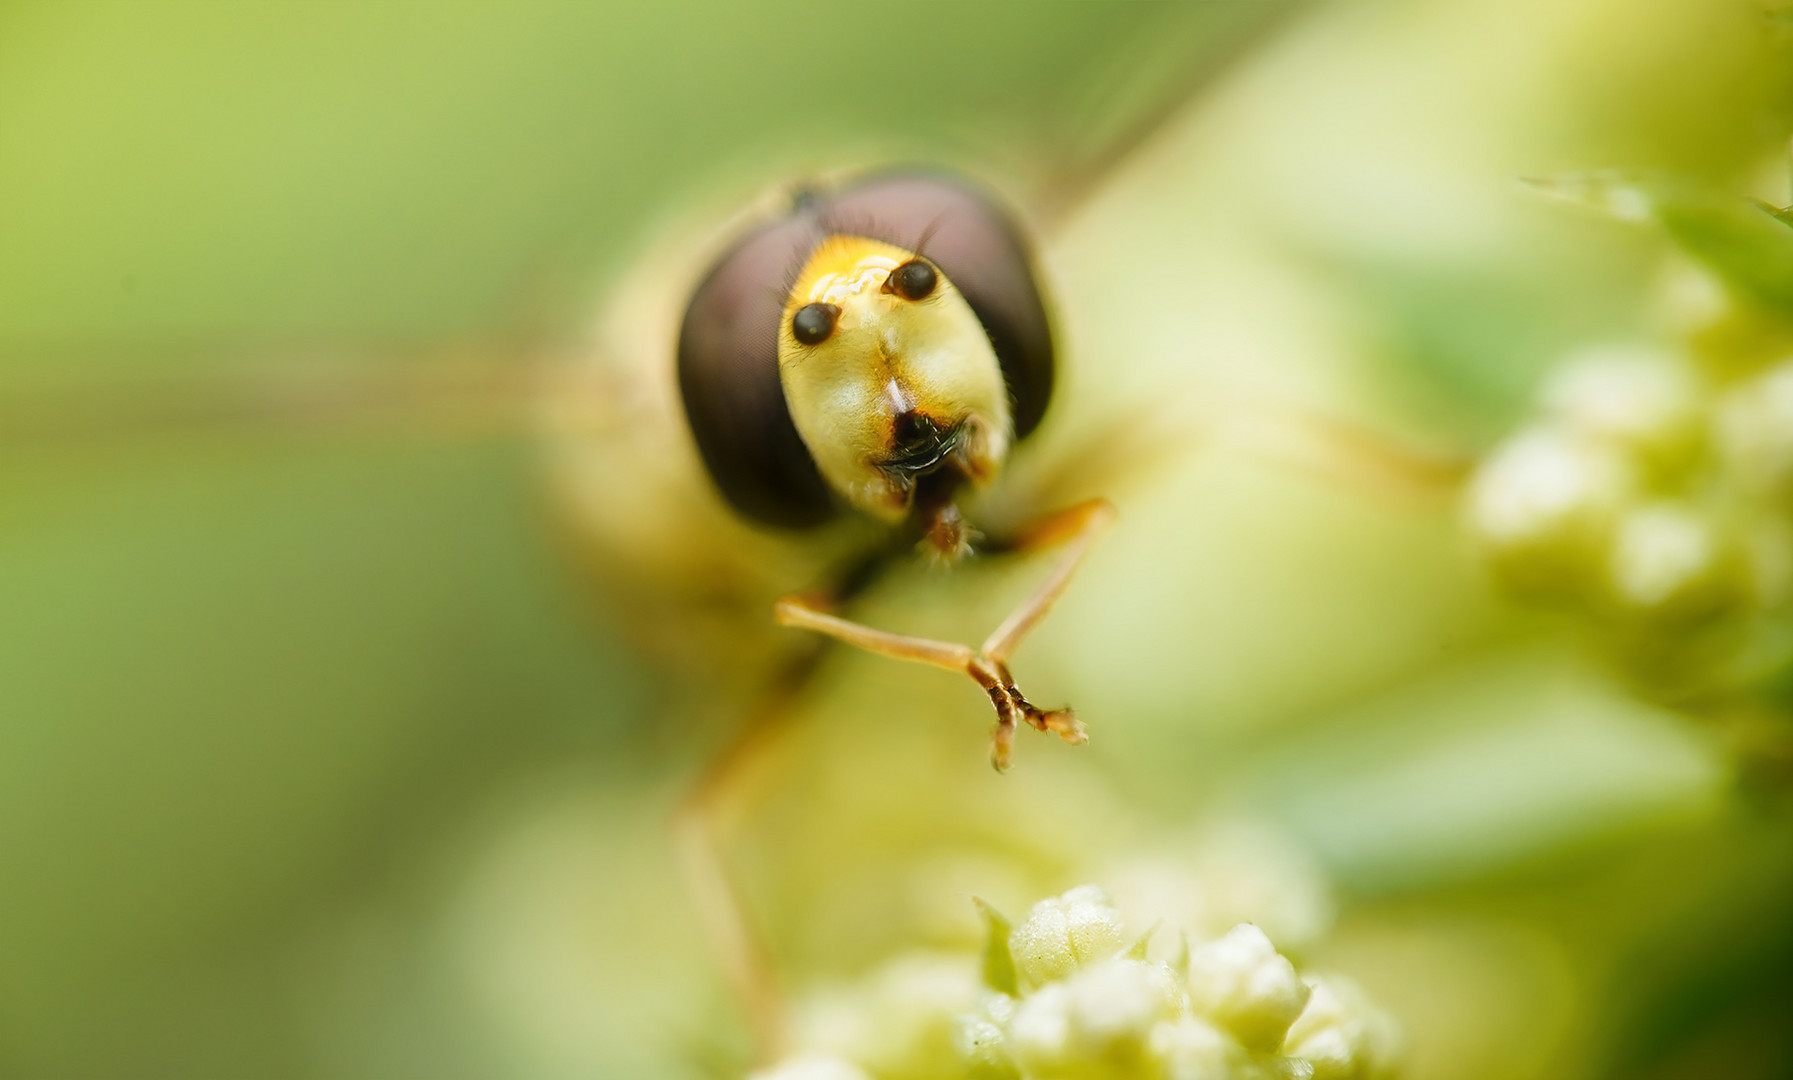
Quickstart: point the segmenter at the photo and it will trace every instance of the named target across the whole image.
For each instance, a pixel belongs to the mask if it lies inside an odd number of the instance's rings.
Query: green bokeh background
[[[1580,341],[1657,334],[1659,240],[1531,201],[1517,175],[1623,164],[1786,201],[1772,167],[1787,132],[1787,55],[1773,23],[1728,0],[1123,4],[830,5],[66,2],[0,5],[0,800],[0,1076],[683,1076],[738,1067],[741,1037],[665,855],[665,814],[717,733],[668,734],[692,714],[689,673],[656,668],[629,633],[637,611],[580,584],[527,427],[333,409],[297,424],[250,409],[170,423],[166,404],[201,386],[295,385],[429,365],[462,349],[500,367],[576,335],[659,230],[694,203],[865,160],[941,159],[977,170],[1043,219],[1071,177],[1084,197],[1042,239],[1071,363],[1048,438],[1160,401],[1275,398],[1450,446],[1478,449],[1520,417],[1539,374]],[[1118,494],[1125,521],[1016,669],[1079,707],[1098,736],[1087,752],[1023,740],[1019,773],[999,780],[982,763],[980,701],[932,674],[855,658],[833,665],[739,841],[746,883],[793,983],[850,974],[937,931],[911,908],[977,891],[1012,906],[1085,879],[1122,847],[1163,848],[1214,815],[1270,821],[1312,852],[1337,886],[1341,922],[1310,959],[1354,974],[1408,1026],[1414,1077],[1786,1075],[1793,846],[1783,812],[1746,802],[1709,732],[1629,698],[1560,626],[1505,605],[1467,552],[1451,510],[1353,490],[1225,448],[1183,458]],[[870,599],[868,619],[969,635],[1021,588],[1024,571],[904,578]],[[1176,102],[1136,153],[1125,134]]]

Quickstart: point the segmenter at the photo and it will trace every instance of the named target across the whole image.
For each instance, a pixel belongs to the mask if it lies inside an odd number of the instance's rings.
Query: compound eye
[[[886,283],[887,288],[906,300],[919,301],[930,295],[937,286],[938,276],[932,265],[918,258],[901,265],[892,271]]]
[[[817,302],[808,304],[798,310],[792,318],[792,331],[795,338],[801,345],[814,346],[826,341],[833,333],[840,311],[837,305]]]

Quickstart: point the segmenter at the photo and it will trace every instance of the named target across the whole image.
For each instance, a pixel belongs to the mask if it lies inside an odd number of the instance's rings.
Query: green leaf
[[[1739,292],[1779,310],[1793,311],[1793,237],[1758,214],[1749,212],[1744,203],[1691,201],[1667,204],[1658,212],[1664,228],[1683,249],[1714,271]]]
[[[1753,198],[1750,201],[1761,210],[1787,226],[1793,227],[1793,206],[1787,207],[1776,207],[1764,200]]]
[[[1573,202],[1627,222],[1655,222],[1686,253],[1707,266],[1738,293],[1777,310],[1793,313],[1793,238],[1754,211],[1758,207],[1783,224],[1793,225],[1793,212],[1713,192],[1669,178],[1653,177],[1613,170],[1523,178],[1523,182],[1549,196]]]
[[[1009,943],[1012,926],[1009,921],[991,905],[975,895],[972,899],[985,923],[987,934],[982,976],[986,985],[994,991],[1012,996],[1018,995],[1018,984],[1015,965]]]
[[[1541,194],[1588,208],[1626,222],[1641,223],[1651,219],[1655,212],[1659,185],[1647,179],[1619,170],[1595,170],[1580,172],[1521,177],[1520,181]]]

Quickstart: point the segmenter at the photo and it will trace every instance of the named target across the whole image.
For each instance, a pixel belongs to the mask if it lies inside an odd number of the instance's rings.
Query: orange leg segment
[[[774,608],[779,625],[811,630],[879,655],[966,673],[988,693],[997,714],[997,726],[992,741],[992,763],[999,771],[1008,768],[1015,729],[1022,722],[1041,731],[1057,733],[1066,743],[1079,744],[1087,741],[1087,733],[1070,709],[1042,710],[1025,700],[1008,669],[1006,662],[1028,633],[1041,622],[1069,583],[1096,539],[1115,520],[1115,508],[1105,499],[1096,499],[1056,512],[1028,527],[1008,550],[1025,551],[1065,543],[1066,549],[1051,572],[976,649],[959,643],[910,636],[877,629],[821,611],[799,595],[783,598]]]

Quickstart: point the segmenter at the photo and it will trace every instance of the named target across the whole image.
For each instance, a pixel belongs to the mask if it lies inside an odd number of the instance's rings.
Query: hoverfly
[[[701,545],[708,558],[729,551],[734,570],[714,576],[730,582],[747,615],[819,636],[788,644],[758,702],[733,719],[736,734],[698,779],[680,817],[686,863],[710,938],[765,1044],[774,1047],[784,1024],[767,963],[727,871],[720,832],[723,797],[743,763],[787,714],[831,642],[968,675],[986,692],[996,716],[989,758],[998,771],[1008,768],[1021,724],[1079,745],[1087,735],[1070,708],[1040,709],[1021,692],[1007,663],[1028,632],[1040,624],[1117,512],[1105,496],[1058,502],[1064,487],[1049,474],[1000,501],[1017,447],[1036,433],[1053,398],[1058,356],[1048,301],[1022,228],[998,200],[973,182],[939,170],[872,171],[831,183],[803,185],[777,205],[719,233],[727,238],[701,269],[685,268],[689,297],[678,315],[627,296],[619,310],[638,320],[646,310],[660,324],[664,348],[641,350],[659,394],[640,403],[656,413],[655,443],[636,447],[628,470],[573,465],[565,479],[586,486],[592,527],[633,530],[644,523],[616,513],[618,485],[649,484],[663,507],[674,470],[685,474],[685,514],[631,540],[668,560],[666,578],[704,579],[681,537],[705,533],[724,542]],[[850,604],[906,562],[1031,553],[1055,546],[1062,550],[1037,585],[978,646],[899,633],[854,620]],[[1327,472],[1356,470],[1398,485],[1412,480],[1410,462],[1363,434],[1316,417],[1266,417],[1269,456]],[[807,592],[787,591],[820,565],[830,567]],[[1113,450],[1125,434],[1104,430],[1095,441]],[[587,453],[569,455],[565,464],[598,460]],[[758,571],[759,590],[739,585]],[[767,602],[768,584],[784,595]]]
[[[822,654],[820,643],[794,630],[756,634],[744,629],[771,625],[772,602],[762,594],[822,584],[785,611],[831,617],[828,604],[861,593],[878,569],[913,561],[918,542],[941,552],[993,554],[1071,539],[1069,561],[1002,637],[1012,646],[1056,592],[1104,515],[1098,508],[1030,530],[1026,513],[1059,504],[1029,498],[1018,443],[1036,458],[1048,436],[1023,419],[1020,391],[1008,406],[1009,446],[999,454],[989,442],[1002,422],[986,419],[985,446],[973,445],[974,428],[911,423],[893,467],[897,492],[910,479],[904,520],[850,510],[803,534],[757,530],[701,484],[700,461],[671,379],[674,336],[690,292],[675,288],[642,303],[656,278],[634,261],[627,265],[610,305],[655,326],[654,347],[638,349],[636,340],[601,340],[598,349],[540,351],[503,339],[458,356],[439,348],[406,369],[298,371],[271,388],[254,376],[224,384],[208,379],[126,387],[88,409],[11,398],[0,406],[0,429],[23,430],[22,440],[62,441],[70,426],[114,441],[131,434],[121,417],[148,428],[339,427],[345,416],[381,432],[419,416],[457,426],[510,428],[518,401],[544,414],[554,510],[584,527],[566,532],[568,548],[608,580],[633,632],[769,685],[757,704],[743,695],[715,695],[716,708],[744,732],[763,732]],[[1184,49],[1159,106],[1135,111],[1123,100],[1113,138],[1091,138],[1083,154],[1062,153],[1076,138],[1050,143],[1039,157],[1059,171],[1036,192],[1016,183],[996,184],[1005,202],[1028,210],[1023,223],[1043,249],[1051,244],[1052,219],[1062,217],[1215,70]],[[948,253],[953,236],[929,217],[885,239],[936,273],[935,289],[918,300],[879,292],[881,300],[936,312],[944,296],[978,287],[979,275],[960,271]],[[991,663],[981,674],[995,685],[999,740],[1030,719],[1013,684]],[[690,256],[712,258],[736,233],[710,222]],[[820,212],[853,189],[850,185],[817,189],[806,211]],[[1050,395],[1035,388],[1026,397],[1042,412]],[[987,645],[980,651],[1000,664],[1009,650]],[[987,380],[981,393],[990,412],[999,405]],[[568,373],[558,363],[568,351],[581,354]],[[1014,515],[993,512],[998,499],[1014,503]],[[775,274],[763,284],[771,291],[789,285]],[[829,504],[853,505],[828,487]],[[1085,117],[1099,133],[1108,115]],[[981,716],[983,707],[967,700],[966,715]],[[684,595],[722,603],[679,604]],[[684,286],[696,284],[698,273],[680,273]],[[987,196],[974,196],[986,209],[999,205]],[[902,287],[920,296],[920,281]],[[1070,732],[1069,716],[1053,721]],[[645,593],[655,602],[629,604]]]
[[[1115,510],[1105,498],[1084,499],[1039,517],[1040,491],[1004,491],[1015,446],[1036,433],[1051,401],[1058,360],[1048,301],[1021,226],[993,194],[946,171],[877,171],[835,182],[805,184],[775,207],[716,232],[728,239],[705,262],[653,275],[692,283],[687,290],[619,294],[595,349],[598,385],[551,395],[559,403],[608,403],[605,415],[570,410],[549,427],[556,433],[553,477],[599,571],[626,566],[607,586],[625,591],[651,577],[638,622],[651,638],[653,612],[679,606],[667,596],[685,590],[683,616],[668,622],[667,639],[702,634],[700,612],[715,620],[701,655],[749,654],[743,668],[770,668],[756,697],[732,689],[722,706],[735,733],[695,782],[680,818],[686,868],[711,941],[765,1043],[775,1043],[782,1023],[767,964],[724,864],[723,802],[741,767],[790,714],[833,642],[963,673],[977,682],[996,711],[990,761],[1005,770],[1021,724],[1078,745],[1087,737],[1071,709],[1042,709],[1024,696],[1007,666],[1009,658],[1062,592]],[[897,633],[850,620],[850,604],[904,564],[1032,551],[1060,547],[1058,562],[978,647]],[[774,621],[807,634],[763,644],[740,628]]]
[[[1000,770],[1008,767],[1015,730],[1021,722],[1075,744],[1086,740],[1083,728],[1068,709],[1043,710],[1025,699],[1006,666],[1011,653],[1064,589],[1094,537],[1113,517],[1112,504],[1098,498],[1053,515],[1010,536],[988,538],[994,550],[1022,550],[1059,540],[1070,545],[1059,567],[978,648],[896,634],[846,620],[832,612],[902,547],[915,546],[948,561],[972,551],[972,530],[959,506],[967,492],[995,481],[1014,445],[1037,429],[1051,399],[1055,359],[1052,330],[1031,257],[1016,227],[986,194],[944,174],[896,173],[872,176],[834,192],[800,191],[789,213],[753,231],[728,250],[697,287],[682,322],[677,353],[679,388],[687,418],[708,473],[735,511],[770,526],[809,527],[850,511],[882,523],[898,543],[879,545],[856,572],[823,592],[785,597],[775,608],[780,624],[811,630],[878,654],[965,672],[987,692],[998,716],[991,761]]]

